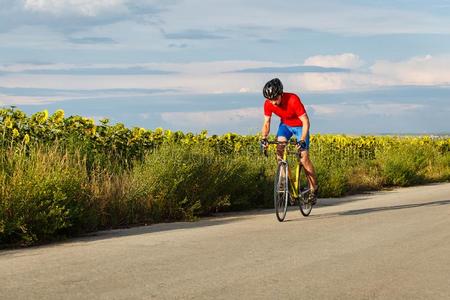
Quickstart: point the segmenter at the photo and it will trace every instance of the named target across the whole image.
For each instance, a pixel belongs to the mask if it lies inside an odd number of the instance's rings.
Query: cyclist
[[[282,142],[287,142],[295,134],[297,141],[297,148],[301,154],[301,162],[305,170],[310,189],[308,200],[315,204],[317,203],[318,186],[316,177],[314,167],[309,157],[309,132],[310,124],[308,116],[300,99],[296,94],[284,92],[282,83],[278,78],[274,78],[266,83],[263,89],[263,94],[266,99],[264,105],[264,123],[262,129],[262,138],[261,143],[263,147],[268,147],[268,142],[267,138],[270,132],[270,125],[272,113],[280,117],[281,121],[277,133],[277,141]],[[277,160],[282,159],[286,144],[277,144]]]

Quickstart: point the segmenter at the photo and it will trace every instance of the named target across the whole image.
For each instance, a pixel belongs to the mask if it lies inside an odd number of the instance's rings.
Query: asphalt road
[[[191,223],[161,224],[124,230],[106,231],[87,237],[47,246],[0,252],[0,299],[450,299],[450,183],[386,191],[337,199],[319,199],[320,205],[313,209],[310,217],[305,218],[293,207],[288,213],[286,222],[278,223],[272,210],[255,211],[236,214],[227,214]]]

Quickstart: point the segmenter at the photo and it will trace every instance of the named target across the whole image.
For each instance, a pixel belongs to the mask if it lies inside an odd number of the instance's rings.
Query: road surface
[[[272,210],[265,210],[223,215],[194,222],[183,222],[101,232],[94,235],[56,244],[26,249],[0,251],[0,299],[450,299],[450,183],[385,191],[336,199],[320,199],[320,205],[313,209],[310,217],[305,218],[293,207],[288,213],[286,222],[278,223]]]

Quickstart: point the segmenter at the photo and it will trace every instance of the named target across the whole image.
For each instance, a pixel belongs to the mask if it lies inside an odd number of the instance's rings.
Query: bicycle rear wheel
[[[299,174],[299,192],[300,196],[299,203],[299,208],[302,215],[306,217],[311,213],[313,204],[308,200],[309,192],[308,182],[306,176],[306,174],[304,168],[301,168]],[[302,186],[304,187],[302,190]]]
[[[274,203],[276,215],[277,219],[281,222],[284,220],[287,212],[287,208],[289,197],[288,173],[288,166],[286,162],[279,162],[275,179],[274,184]]]

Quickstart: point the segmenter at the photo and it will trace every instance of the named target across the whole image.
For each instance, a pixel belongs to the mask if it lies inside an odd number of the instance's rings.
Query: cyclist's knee
[[[278,160],[282,159],[284,154],[284,150],[286,146],[285,144],[277,144],[277,149],[276,147],[277,152],[277,156]]]
[[[302,164],[306,164],[310,162],[309,154],[308,151],[299,151],[299,153],[301,156],[301,160]]]

